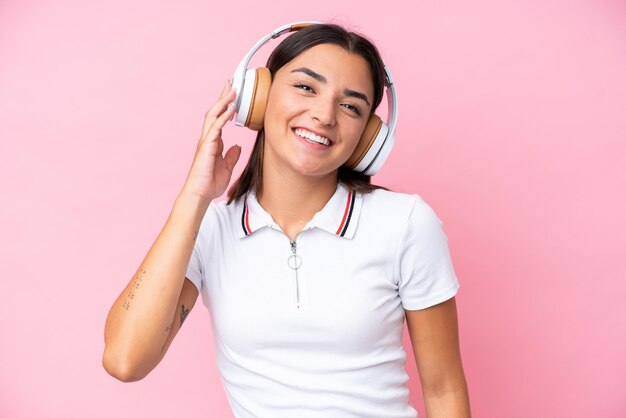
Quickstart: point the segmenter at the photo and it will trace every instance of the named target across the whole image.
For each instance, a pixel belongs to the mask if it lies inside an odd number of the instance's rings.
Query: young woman
[[[261,417],[417,417],[410,403],[402,340],[403,322],[406,317],[429,417],[469,417],[469,399],[459,351],[455,297],[458,285],[439,218],[419,196],[392,192],[371,184],[369,176],[352,168],[369,120],[382,99],[385,85],[385,69],[377,49],[366,38],[332,24],[319,24],[297,30],[280,43],[268,59],[271,86],[257,128],[259,132],[248,164],[229,190],[229,202],[214,202],[226,191],[241,148],[235,145],[224,153],[221,128],[236,115],[236,92],[227,81],[220,98],[207,113],[192,166],[167,222],[135,274],[112,307],[105,326],[104,368],[122,382],[142,379],[160,362],[200,293],[211,315],[219,372],[236,418]]]

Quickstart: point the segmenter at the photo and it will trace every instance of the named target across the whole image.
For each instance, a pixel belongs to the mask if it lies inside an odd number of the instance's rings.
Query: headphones
[[[254,68],[247,68],[252,57],[257,50],[267,42],[284,34],[296,31],[311,26],[325,23],[321,22],[296,22],[279,27],[258,41],[240,63],[236,69],[233,78],[233,87],[236,91],[235,105],[236,117],[235,122],[237,126],[245,126],[257,131],[262,130],[264,118],[272,77],[269,69],[264,67]],[[372,114],[359,141],[355,150],[345,164],[354,171],[361,172],[369,176],[376,174],[383,164],[390,152],[394,142],[394,135],[397,118],[397,99],[393,82],[389,69],[385,66],[386,95],[388,100],[388,120],[385,124],[378,115]]]

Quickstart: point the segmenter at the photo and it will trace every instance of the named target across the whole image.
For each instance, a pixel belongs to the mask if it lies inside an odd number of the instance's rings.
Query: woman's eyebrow
[[[371,106],[368,100],[366,95],[360,92],[348,89],[346,89],[345,91],[344,89],[344,94],[349,97],[351,97],[358,98],[362,100],[369,106]]]
[[[292,73],[295,72],[302,72],[322,83],[327,83],[327,80],[323,75],[319,74],[311,69],[306,67],[301,67],[291,71]]]
[[[307,67],[301,67],[291,71],[291,73],[297,72],[301,72],[306,74],[320,82],[326,85],[327,79],[323,75],[319,74],[311,69]],[[357,98],[362,100],[369,106],[371,106],[365,94],[351,89],[347,89],[343,91],[346,96]]]

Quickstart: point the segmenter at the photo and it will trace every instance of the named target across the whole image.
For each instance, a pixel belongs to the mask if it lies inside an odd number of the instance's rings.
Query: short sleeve
[[[205,258],[210,253],[212,245],[216,219],[214,202],[211,202],[204,217],[200,226],[197,238],[193,248],[185,276],[195,285],[199,292],[202,290],[203,282],[205,279],[205,270],[204,266]]]
[[[402,305],[407,310],[417,310],[424,309],[445,301],[456,295],[459,285],[453,266],[448,246],[448,241],[443,229],[443,223],[429,205],[416,195],[415,200],[400,245],[397,264],[398,290]]]
[[[202,287],[202,283],[204,274],[204,270],[202,265],[200,252],[199,248],[199,244],[200,240],[197,239],[194,246],[187,269],[185,276],[195,285],[199,292],[201,291]]]

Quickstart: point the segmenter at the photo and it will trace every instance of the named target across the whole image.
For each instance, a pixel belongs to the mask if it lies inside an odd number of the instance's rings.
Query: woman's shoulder
[[[217,200],[213,200],[209,206],[209,210],[210,209],[217,212],[226,212],[233,211],[237,208],[242,205],[245,195],[233,199],[229,204],[228,199]]]
[[[368,193],[363,194],[363,201],[364,209],[373,216],[379,219],[386,218],[393,222],[405,223],[412,217],[414,222],[418,219],[424,221],[437,219],[437,215],[431,206],[424,200],[420,194],[394,191],[383,189],[376,189]]]
[[[379,188],[367,193],[362,194],[364,199],[371,202],[370,204],[383,206],[389,205],[398,206],[411,207],[418,203],[425,203],[421,196],[416,193],[409,193],[390,190]]]

